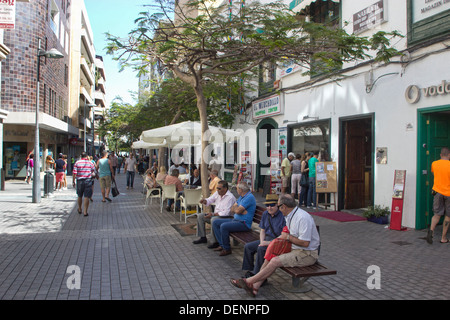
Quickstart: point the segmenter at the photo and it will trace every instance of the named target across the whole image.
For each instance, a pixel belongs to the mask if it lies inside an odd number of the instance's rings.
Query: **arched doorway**
[[[264,187],[264,183],[265,177],[270,174],[270,153],[273,147],[278,149],[278,124],[272,118],[268,118],[262,120],[257,127],[257,158],[256,179],[255,183],[256,190]]]

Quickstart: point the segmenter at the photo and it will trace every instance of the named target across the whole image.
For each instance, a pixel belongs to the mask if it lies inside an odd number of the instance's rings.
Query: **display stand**
[[[281,176],[281,165],[282,151],[280,150],[271,150],[270,165],[270,194],[280,194],[281,192],[282,185]]]
[[[391,212],[390,227],[391,230],[397,230],[402,231],[407,229],[402,226],[402,217],[403,207],[404,195],[406,176],[406,170],[395,170],[394,182],[393,191]]]
[[[316,202],[317,206],[320,204],[325,206],[329,206],[333,205],[336,212],[337,176],[337,167],[335,162],[316,162]],[[325,203],[319,203],[319,194],[324,192],[325,196]],[[333,194],[333,202],[331,202],[331,194]]]

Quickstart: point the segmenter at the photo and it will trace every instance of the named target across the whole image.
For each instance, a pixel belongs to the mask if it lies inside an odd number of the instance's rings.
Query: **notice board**
[[[316,193],[337,193],[337,167],[335,162],[316,162]]]

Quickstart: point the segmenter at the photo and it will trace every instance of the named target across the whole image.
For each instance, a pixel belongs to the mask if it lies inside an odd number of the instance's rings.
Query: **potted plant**
[[[369,206],[367,210],[363,213],[363,216],[367,218],[368,221],[374,222],[380,224],[386,224],[390,221],[388,221],[388,217],[390,213],[390,211],[389,207],[383,207],[379,205],[375,205],[373,206]]]

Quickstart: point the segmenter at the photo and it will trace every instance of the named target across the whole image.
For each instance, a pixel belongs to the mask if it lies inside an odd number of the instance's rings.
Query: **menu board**
[[[316,162],[316,193],[337,193],[337,167],[335,162]]]
[[[393,190],[393,194],[392,198],[403,199],[404,191],[405,187],[406,171],[407,170],[395,170],[394,183]]]

